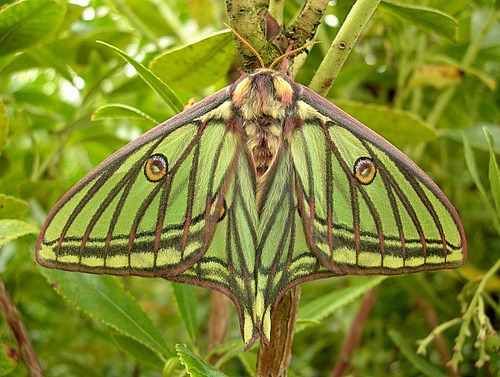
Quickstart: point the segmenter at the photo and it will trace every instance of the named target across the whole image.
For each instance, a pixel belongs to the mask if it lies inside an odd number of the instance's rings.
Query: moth
[[[296,83],[284,74],[270,69],[259,69],[203,100],[189,109],[160,124],[118,151],[100,164],[63,196],[49,214],[37,241],[36,258],[41,266],[90,273],[156,277],[216,289],[231,298],[238,311],[241,332],[247,349],[259,338],[268,345],[273,308],[290,288],[305,281],[341,275],[394,274],[459,267],[466,259],[466,241],[463,227],[455,209],[435,183],[400,151],[374,132],[308,88]]]

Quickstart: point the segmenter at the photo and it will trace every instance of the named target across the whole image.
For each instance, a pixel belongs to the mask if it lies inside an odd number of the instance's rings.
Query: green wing
[[[309,246],[322,265],[334,274],[395,274],[427,270],[458,267],[465,261],[466,243],[462,226],[455,210],[435,183],[401,152],[372,131],[306,88],[302,88],[303,94],[298,106],[305,119],[303,126],[295,130],[290,137],[291,153],[296,174],[298,204],[304,224],[304,232]]]
[[[236,133],[227,132],[225,123],[221,118],[221,111],[228,103],[228,92],[220,92],[192,109],[158,126],[117,152],[91,172],[62,198],[49,215],[38,239],[36,253],[38,262],[44,266],[86,272],[165,277],[183,272],[201,257],[208,248],[223,206],[224,193],[228,186],[236,161],[238,145]]]

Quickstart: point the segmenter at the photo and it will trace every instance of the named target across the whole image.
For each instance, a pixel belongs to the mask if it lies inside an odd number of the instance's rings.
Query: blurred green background
[[[228,20],[225,2],[210,0],[32,0],[19,2],[1,0],[0,15],[0,271],[47,376],[137,376],[186,375],[183,365],[208,369],[204,374],[218,375],[202,362],[208,359],[207,337],[210,312],[210,290],[174,285],[160,279],[102,277],[44,270],[34,263],[34,246],[38,230],[55,201],[100,161],[157,123],[174,115],[176,109],[142,80],[135,70],[100,40],[117,47],[165,81],[183,102],[202,99],[237,78],[240,62],[231,32],[220,32]],[[361,295],[372,286],[379,284],[376,302],[347,376],[412,376],[423,375],[500,376],[499,336],[492,330],[500,324],[500,279],[497,266],[487,282],[479,280],[498,261],[500,254],[500,180],[495,156],[500,153],[500,95],[497,86],[500,76],[500,26],[498,1],[409,0],[399,3],[382,1],[326,97],[400,147],[437,182],[461,215],[467,236],[469,253],[466,265],[459,270],[401,276],[371,281],[363,277],[333,278],[304,284],[289,376],[329,376],[358,308]],[[354,1],[330,1],[315,38],[321,42],[314,46],[296,75],[296,81],[307,86]],[[227,342],[219,347],[217,367],[229,376],[254,375],[257,346],[244,353],[236,313],[231,304]],[[0,375],[24,376],[28,373],[22,362],[14,361],[18,346],[5,320],[0,316]],[[442,334],[440,347],[430,341],[426,355],[417,355],[416,341],[427,337],[435,325],[461,317],[468,308],[463,321],[455,320]],[[291,23],[301,9],[303,1],[287,0],[284,9],[285,24]],[[459,372],[444,365],[453,353],[457,335],[459,345],[454,356]]]

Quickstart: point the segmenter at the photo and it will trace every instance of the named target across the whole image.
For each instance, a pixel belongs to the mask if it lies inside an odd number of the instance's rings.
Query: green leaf
[[[190,338],[194,343],[198,336],[198,327],[196,313],[196,304],[195,291],[193,286],[188,285],[184,284],[180,284],[172,282],[171,284],[173,288],[177,304],[183,321]]]
[[[7,138],[8,134],[8,121],[6,112],[6,108],[2,100],[0,98],[0,156],[2,153],[2,151],[6,143]]]
[[[321,320],[340,308],[347,305],[384,280],[387,276],[378,276],[378,277],[367,279],[368,278],[363,278],[355,284],[341,290],[337,290],[327,295],[324,295],[300,307],[298,313],[297,324],[295,332],[298,332],[304,329],[307,325]]]
[[[498,233],[500,234],[500,221],[499,217],[491,204],[490,200],[486,191],[482,183],[477,169],[477,165],[475,159],[474,154],[468,141],[467,137],[464,133],[463,135],[464,155],[466,164],[470,174],[473,180],[477,187],[483,203],[486,208],[491,219]]]
[[[387,11],[400,20],[411,23],[420,29],[428,33],[433,33],[453,42],[456,42],[458,37],[458,21],[453,17],[448,14],[437,9],[410,4],[397,2],[392,0],[383,0],[380,4],[380,8]]]
[[[396,344],[402,353],[406,358],[414,367],[425,375],[431,377],[446,377],[446,374],[443,373],[438,369],[428,362],[425,358],[421,357],[416,354],[408,343],[400,333],[395,330],[391,329],[388,333],[393,342]]]
[[[0,219],[19,219],[28,212],[29,206],[27,202],[21,199],[3,194],[0,194]]]
[[[53,34],[59,30],[60,25],[64,18],[66,8],[64,3],[56,0],[32,0],[28,1],[21,1],[5,7],[0,11],[0,56],[24,49],[47,39]]]
[[[157,329],[136,301],[123,287],[115,276],[94,275],[56,270],[41,269],[42,272],[58,293],[71,303],[90,316],[123,334],[143,344],[157,354],[162,360],[166,360],[166,356],[174,356],[173,350],[169,349]]]
[[[213,15],[213,9],[216,5],[210,0],[187,0],[187,4],[189,11],[191,15],[196,21],[201,28],[203,28],[211,24],[211,22]]]
[[[38,228],[30,224],[20,220],[4,219],[0,219],[0,247],[7,243],[13,240],[28,234],[36,234],[40,231]]]
[[[412,113],[403,110],[390,108],[386,106],[341,100],[339,101],[332,101],[338,106],[398,147],[401,148],[408,145],[431,141],[437,138],[437,132],[426,122]]]
[[[471,67],[453,59],[446,55],[442,54],[428,56],[427,60],[448,66],[454,67],[458,72],[462,74],[464,72],[469,75],[474,76],[480,80],[493,92],[496,90],[497,86],[496,80],[491,76],[473,67]]]
[[[489,152],[490,148],[488,144],[484,142],[484,129],[487,129],[492,138],[497,141],[492,147],[495,154],[500,154],[500,126],[492,124],[484,124],[480,125],[456,129],[439,129],[438,131],[439,135],[458,142],[462,142],[464,136],[467,140],[469,145],[474,148]]]
[[[231,66],[236,55],[236,50],[231,32],[224,31],[192,44],[175,49],[164,53],[155,58],[150,65],[151,70],[156,74],[171,87],[175,90],[182,89],[192,91],[198,91],[221,80],[225,77]]]
[[[13,351],[12,347],[5,344],[0,344],[0,376],[8,375],[10,373],[15,369],[18,364],[17,357]]]
[[[217,369],[210,365],[199,356],[183,345],[177,344],[175,348],[181,362],[185,367],[188,374],[192,377],[222,377],[227,376]]]
[[[121,118],[134,119],[143,119],[148,121],[154,124],[158,124],[159,122],[147,114],[140,110],[134,107],[122,104],[110,104],[101,107],[94,112],[91,119],[94,121],[98,120],[113,119]]]
[[[490,151],[489,168],[488,173],[490,184],[491,189],[494,201],[498,216],[500,217],[500,173],[496,158],[494,151],[494,141],[492,136],[488,129],[484,128],[483,130],[487,140]]]
[[[101,44],[115,51],[119,55],[128,63],[132,65],[136,70],[140,77],[164,100],[175,110],[178,112],[182,111],[184,106],[180,100],[170,87],[163,82],[155,74],[138,62],[129,56],[124,52],[118,48],[107,43],[102,41],[97,41],[97,43]]]
[[[163,369],[165,362],[165,360],[159,357],[157,353],[154,352],[149,348],[131,338],[127,336],[123,336],[118,334],[113,334],[113,338],[116,343],[121,349],[141,362],[149,365],[157,369]]]

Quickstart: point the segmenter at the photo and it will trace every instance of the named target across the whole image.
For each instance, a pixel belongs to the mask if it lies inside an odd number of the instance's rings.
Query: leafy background
[[[160,279],[120,278],[44,270],[34,263],[34,242],[47,212],[60,196],[103,159],[157,123],[172,116],[191,96],[199,100],[238,77],[237,53],[231,33],[223,31],[227,15],[223,1],[171,0],[32,0],[19,2],[2,0],[0,12],[0,271],[46,376],[116,376],[223,375],[254,375],[257,346],[244,353],[235,311],[231,306],[227,341],[211,352],[207,345],[211,295],[208,290],[173,284]],[[419,164],[441,187],[460,212],[469,242],[468,264],[458,270],[385,278],[341,277],[303,284],[289,376],[325,376],[331,373],[358,309],[361,295],[379,284],[375,305],[347,373],[360,376],[407,375],[494,376],[500,373],[499,338],[495,331],[500,321],[498,261],[500,246],[500,180],[495,156],[500,152],[500,96],[496,86],[500,77],[500,31],[498,2],[487,0],[408,0],[403,3],[383,1],[368,24],[327,97],[390,140]],[[330,1],[314,47],[297,74],[296,81],[308,84],[354,1]],[[0,321],[0,375],[28,375],[19,345],[3,317]],[[302,6],[301,0],[287,0],[284,9],[285,23],[291,22]],[[427,337],[438,324],[438,343]],[[446,364],[451,357],[456,370]],[[216,360],[217,369],[208,365]]]

